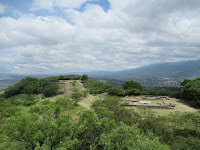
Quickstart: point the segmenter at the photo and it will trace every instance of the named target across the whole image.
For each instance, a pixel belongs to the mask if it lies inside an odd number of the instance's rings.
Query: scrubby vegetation
[[[27,94],[31,95],[32,94],[42,94],[47,97],[55,95],[58,93],[59,86],[55,83],[59,80],[53,77],[41,79],[34,78],[30,77],[27,77],[23,79],[18,83],[13,85],[6,89],[4,95],[8,98],[16,95],[23,94]]]
[[[150,109],[142,108],[137,111],[121,106],[121,97],[130,94],[135,95],[146,94],[179,96],[188,100],[198,106],[199,78],[192,80],[182,81],[182,88],[178,91],[145,89],[138,83],[134,81],[127,81],[124,85],[124,89],[118,88],[106,83],[97,82],[93,82],[85,75],[78,78],[82,79],[84,87],[88,90],[72,92],[69,97],[58,97],[53,101],[44,98],[55,95],[59,92],[58,80],[69,80],[62,77],[54,77],[42,79],[31,78],[29,77],[23,79],[18,83],[8,88],[5,93],[0,95],[0,149],[4,150],[11,149],[21,150],[26,149],[38,150],[43,149],[60,150],[64,149],[73,150],[80,150],[84,149],[99,150],[103,149],[112,150],[116,150],[121,149],[125,150],[132,149],[162,149],[166,150],[170,149],[175,150],[198,150],[200,146],[200,113],[182,113],[174,112],[167,116],[158,116]],[[87,110],[81,107],[78,103],[82,98],[87,98],[88,93],[96,95],[105,92],[110,94],[101,100],[96,100],[92,105],[91,110]],[[76,87],[76,81],[73,86]],[[43,96],[41,100],[41,93]]]
[[[180,90],[180,97],[187,100],[194,106],[199,108],[200,106],[200,78],[195,78],[197,79],[191,80],[186,79],[181,83],[182,87]]]
[[[186,79],[182,82],[181,83],[182,87],[179,89],[146,89],[140,85],[141,84],[137,82],[132,80],[130,81],[126,81],[123,85],[123,89],[118,87],[112,86],[111,84],[100,82],[91,82],[91,81],[86,83],[87,85],[86,84],[87,89],[89,86],[90,90],[91,95],[92,94],[97,93],[95,94],[107,92],[110,95],[117,96],[136,95],[145,95],[162,96],[166,96],[178,98],[181,98],[187,101],[193,106],[199,108],[200,106],[200,78],[197,78],[193,80]]]
[[[76,104],[82,99],[80,98],[86,97],[88,93],[87,91],[82,91],[80,92],[75,92],[71,94],[71,98],[73,99]]]

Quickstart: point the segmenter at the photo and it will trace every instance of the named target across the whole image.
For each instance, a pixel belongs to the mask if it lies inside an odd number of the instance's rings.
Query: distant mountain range
[[[115,72],[107,71],[103,71],[83,72],[69,73],[71,74],[81,75],[85,73],[90,77],[95,78],[100,78],[108,81],[111,83],[115,83],[116,81],[116,85],[122,85],[124,81],[129,80],[134,80],[139,82],[144,86],[154,88],[176,88],[180,87],[180,82],[181,82],[185,79],[193,79],[199,77],[200,77],[200,59],[195,61],[173,62],[157,64],[155,64],[143,67]],[[57,75],[61,74],[52,74],[50,75],[46,74],[24,75],[12,74],[0,73],[0,89],[17,82],[22,78],[26,76],[30,76],[39,78]],[[67,75],[68,73],[64,73],[61,75]],[[6,77],[11,77],[9,78],[4,78]]]
[[[116,72],[100,72],[98,75],[98,72],[93,72],[87,73],[92,77],[100,78],[115,79],[123,81],[130,80],[134,80],[139,82],[143,85],[147,87],[160,88],[164,87],[167,88],[175,88],[180,86],[180,82],[187,78],[188,79],[193,79],[199,77],[200,77],[200,60],[196,60],[196,61],[173,62],[157,64],[155,64],[147,66],[134,69],[127,70]]]

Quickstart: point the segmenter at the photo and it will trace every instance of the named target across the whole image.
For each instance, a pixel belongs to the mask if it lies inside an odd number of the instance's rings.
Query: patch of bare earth
[[[174,111],[189,112],[198,112],[198,109],[196,109],[192,107],[190,107],[188,103],[187,103],[183,100],[175,99],[171,99],[174,100],[177,105],[178,106],[174,109],[172,110]]]
[[[82,102],[79,102],[77,103],[85,108],[90,109],[90,105],[86,103]]]
[[[87,97],[83,98],[80,102],[77,103],[87,109],[91,109],[92,104],[97,100],[101,100],[105,98],[107,94],[105,93],[101,94],[93,95],[89,94]]]
[[[81,80],[63,80],[59,82],[61,83],[60,84],[62,88],[61,87],[61,91],[63,91],[65,95],[69,95],[75,91],[73,90],[80,91],[85,91],[86,90],[83,86],[83,84]],[[72,83],[75,82],[75,84]]]
[[[74,115],[71,117],[75,120],[79,120],[80,118],[80,116]]]

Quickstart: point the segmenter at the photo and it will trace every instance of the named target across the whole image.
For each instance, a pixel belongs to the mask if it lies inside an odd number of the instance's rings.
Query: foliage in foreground
[[[135,112],[133,109],[127,109],[120,105],[121,99],[118,97],[109,96],[102,100],[99,100],[94,103],[91,110],[77,111],[81,106],[76,105],[78,99],[84,96],[87,92],[80,92],[72,94],[72,99],[68,98],[59,98],[55,101],[46,101],[48,100],[39,101],[39,97],[26,92],[35,90],[29,86],[27,88],[25,83],[30,83],[36,87],[37,83],[34,78],[28,78],[16,85],[15,85],[20,92],[13,96],[8,98],[4,97],[7,93],[0,95],[0,117],[2,118],[0,121],[0,149],[17,149],[21,150],[26,149],[59,149],[57,150],[66,149],[73,150],[90,149],[95,150],[108,149],[151,149],[194,150],[199,149],[200,145],[200,113],[173,113],[168,116],[155,116],[151,109],[142,108]],[[184,97],[190,96],[189,97],[191,101],[198,100],[194,97],[198,95],[199,83],[199,79],[184,81],[181,90]],[[108,84],[95,82],[93,83],[85,79],[84,84],[90,88],[90,93],[96,94],[104,92],[115,92],[114,87]],[[136,88],[132,88],[118,90],[117,96],[120,92],[123,94],[129,90],[134,92]],[[160,92],[168,92],[164,90],[160,90]]]
[[[75,105],[74,101],[68,98],[59,98],[55,101],[49,101],[45,100],[31,106],[26,115],[23,114],[19,111],[15,114],[9,117],[4,117],[0,130],[1,134],[0,138],[2,143],[0,149],[66,149],[72,150],[71,149],[77,150],[82,149],[131,149],[139,149],[147,147],[154,149],[155,147],[163,149],[169,149],[167,145],[159,142],[159,138],[157,138],[152,134],[144,134],[137,125],[136,121],[128,121],[127,118],[125,120],[121,119],[132,112],[125,112],[118,118],[117,115],[113,116],[113,111],[119,114],[116,109],[120,108],[119,107],[118,99],[112,109],[112,111],[105,107],[101,107],[99,106],[95,108],[95,111],[87,110],[79,113],[80,118],[76,120],[72,118],[74,109],[79,106]],[[109,98],[104,101],[114,101],[115,98]]]
[[[67,149],[71,150],[88,149],[134,149],[178,149],[182,150],[187,149],[198,149],[200,145],[200,130],[199,126],[200,115],[197,113],[186,113],[182,114],[178,113],[174,113],[166,117],[157,116],[149,109],[142,109],[136,112],[131,109],[127,109],[120,105],[121,100],[117,97],[112,97],[108,96],[103,100],[96,101],[93,105],[93,110],[80,111],[77,115],[79,116],[78,119],[73,119],[74,111],[78,107],[72,99],[66,98],[59,98],[55,101],[50,101],[44,100],[27,107],[24,104],[22,108],[28,107],[26,114],[19,109],[14,113],[8,116],[2,116],[0,131],[1,149]],[[19,107],[17,106],[10,106],[11,107]],[[4,109],[8,109],[6,106]]]

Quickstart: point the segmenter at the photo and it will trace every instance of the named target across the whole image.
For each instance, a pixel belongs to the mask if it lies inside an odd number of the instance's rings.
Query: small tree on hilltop
[[[136,89],[140,91],[142,90],[142,86],[140,85],[141,84],[135,81],[131,80],[132,81],[127,81],[123,84],[123,88],[126,89]]]
[[[88,80],[88,75],[85,74],[81,76],[81,80],[84,81],[84,80]]]

